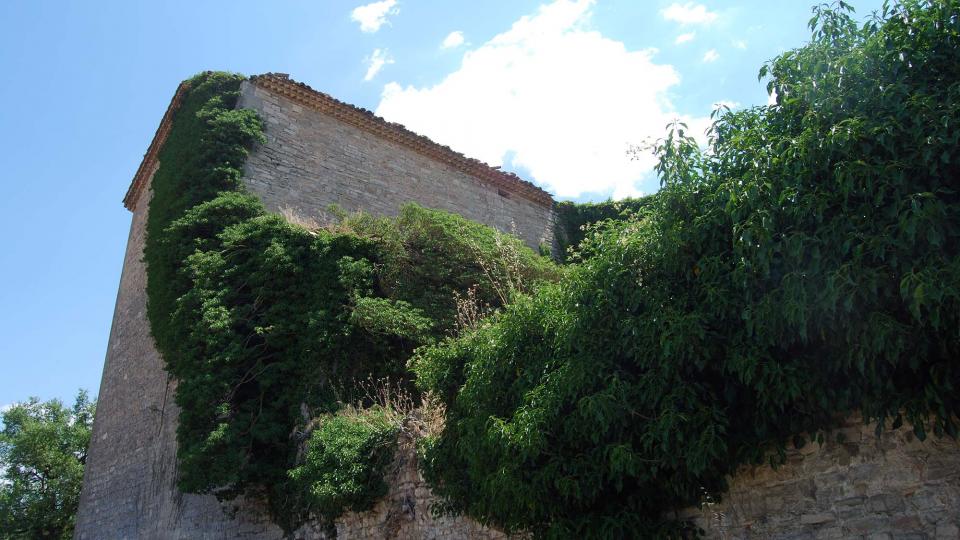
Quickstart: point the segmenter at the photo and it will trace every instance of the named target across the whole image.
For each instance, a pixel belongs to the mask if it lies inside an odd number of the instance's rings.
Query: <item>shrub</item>
[[[303,464],[291,470],[289,474],[301,491],[307,494],[305,510],[325,518],[328,524],[345,511],[363,511],[371,509],[374,502],[386,494],[388,488],[383,475],[394,456],[401,417],[394,411],[377,405],[364,410],[348,407],[335,414],[318,419],[319,425],[308,438],[306,455]]]
[[[397,218],[373,218],[364,214],[346,217],[340,225],[341,229],[364,237],[376,239],[383,258],[377,279],[385,294],[410,303],[438,321],[439,337],[455,324],[456,304],[450,300],[474,287],[478,301],[495,306],[505,305],[515,293],[532,291],[539,282],[558,279],[559,271],[548,259],[535,253],[514,236],[496,233],[489,227],[448,212],[409,204],[402,207]]]

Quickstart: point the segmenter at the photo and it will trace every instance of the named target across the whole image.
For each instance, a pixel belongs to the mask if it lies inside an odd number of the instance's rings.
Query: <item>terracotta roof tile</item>
[[[140,195],[157,166],[157,156],[165,141],[171,128],[173,116],[178,108],[186,91],[189,87],[188,81],[184,81],[178,87],[144,156],[138,168],[123,200],[124,205],[129,211],[134,211]]]

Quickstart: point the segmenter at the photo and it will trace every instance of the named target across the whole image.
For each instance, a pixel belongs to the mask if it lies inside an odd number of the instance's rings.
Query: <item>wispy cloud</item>
[[[446,49],[458,47],[463,44],[465,40],[464,35],[462,31],[453,31],[447,35],[442,44],[442,48]]]
[[[709,24],[715,21],[718,17],[717,13],[709,11],[704,5],[691,2],[681,4],[676,2],[661,11],[661,15],[668,20],[690,25],[695,24]]]
[[[689,33],[684,33],[677,36],[674,42],[676,44],[683,44],[692,41],[695,37],[695,32],[687,32]]]
[[[368,64],[368,68],[364,77],[364,81],[371,81],[382,69],[386,65],[395,63],[393,57],[389,54],[388,50],[377,48],[364,60]]]
[[[679,73],[670,65],[655,62],[655,49],[630,50],[623,42],[604,36],[590,27],[592,0],[557,0],[514,22],[512,27],[464,55],[461,66],[434,86],[418,87],[389,83],[385,87],[376,113],[495,166],[506,164],[520,169],[560,197],[574,197],[586,193],[610,194],[616,198],[640,194],[643,179],[652,179],[653,157],[645,155],[632,161],[626,151],[631,145],[662,136],[665,125],[678,117],[687,122],[693,132],[708,126],[708,120],[681,115],[672,105],[667,94],[679,81]]]
[[[747,46],[746,42],[742,40],[733,40],[732,45],[736,48],[742,50],[746,50]]]
[[[709,49],[704,55],[702,61],[708,63],[713,62],[720,58],[719,53],[714,49]]]
[[[721,100],[713,103],[713,108],[716,109],[723,107],[731,110],[739,108],[742,105],[736,101],[725,100]]]
[[[399,12],[398,4],[397,0],[383,0],[356,7],[351,13],[351,19],[359,23],[361,31],[369,33],[377,32],[387,21],[388,16],[396,16]]]

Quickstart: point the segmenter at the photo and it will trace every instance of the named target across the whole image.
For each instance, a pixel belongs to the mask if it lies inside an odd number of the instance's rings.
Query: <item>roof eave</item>
[[[142,192],[150,180],[150,178],[157,168],[159,152],[165,142],[171,128],[173,116],[179,108],[184,95],[189,86],[189,81],[183,81],[179,85],[166,110],[159,126],[143,158],[123,199],[124,206],[132,212],[136,211],[136,206],[140,199]]]

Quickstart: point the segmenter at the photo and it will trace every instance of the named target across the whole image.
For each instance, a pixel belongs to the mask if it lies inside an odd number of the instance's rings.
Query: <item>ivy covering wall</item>
[[[556,257],[561,262],[572,262],[573,256],[584,239],[588,236],[591,229],[597,224],[604,221],[625,219],[631,215],[648,207],[650,199],[646,197],[591,203],[577,203],[566,201],[556,203],[554,207],[554,234],[558,250]]]

